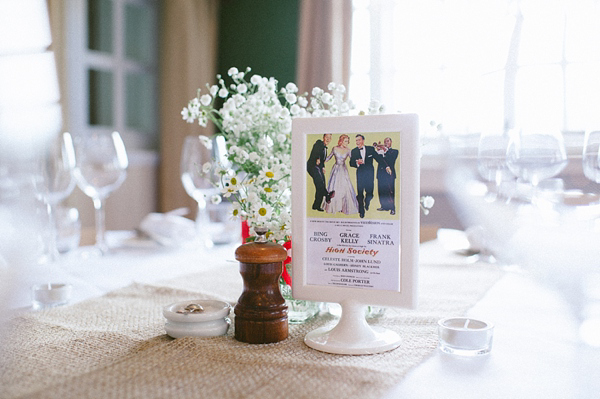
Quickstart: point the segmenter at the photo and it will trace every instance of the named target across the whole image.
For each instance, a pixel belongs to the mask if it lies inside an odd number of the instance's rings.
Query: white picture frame
[[[292,295],[296,299],[341,303],[344,312],[344,305],[371,305],[416,308],[418,293],[418,258],[419,236],[420,158],[418,116],[414,114],[395,114],[293,119],[292,128],[292,240]],[[391,148],[396,150],[394,189],[388,199],[393,198],[395,213],[385,208],[382,199],[388,195],[384,193],[379,196],[379,189],[386,184],[378,181],[378,168],[383,150],[371,160],[374,170],[373,195],[367,211],[364,177],[360,186],[357,167],[360,162],[353,151],[358,147],[357,135],[362,135],[367,148],[365,152],[371,155],[376,147],[369,145],[391,139]],[[323,139],[325,134],[331,134],[332,140],[328,146],[324,174],[327,190],[322,202],[318,197],[323,190],[315,179],[313,158],[311,154]],[[368,345],[366,349],[348,349],[345,341],[340,348],[311,347],[329,352],[358,354],[371,353],[392,349],[387,344],[376,350]],[[347,180],[360,198],[358,187],[363,193],[357,214]],[[336,187],[341,191],[329,199],[329,189]],[[380,262],[371,266],[366,262]],[[336,168],[334,183],[331,178]],[[351,167],[353,156],[355,166]]]

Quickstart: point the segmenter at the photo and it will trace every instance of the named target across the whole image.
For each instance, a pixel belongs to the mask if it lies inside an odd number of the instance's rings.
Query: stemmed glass
[[[198,209],[196,219],[197,234],[205,247],[209,248],[213,247],[214,243],[209,233],[210,218],[207,206],[207,198],[219,193],[217,186],[219,176],[215,174],[214,169],[203,171],[203,166],[207,163],[217,161],[221,164],[226,163],[224,140],[219,136],[212,138],[208,146],[203,144],[198,136],[189,136],[185,138],[182,150],[181,165],[181,177],[183,185],[188,195],[192,197],[198,204]]]
[[[534,192],[534,199],[540,181],[556,176],[565,168],[568,162],[562,134],[558,131],[542,131],[544,132],[531,131],[513,130],[510,134],[510,140],[507,152],[507,164],[512,173],[522,180],[531,184]]]
[[[57,205],[71,194],[75,184],[73,177],[73,173],[76,165],[76,160],[72,137],[69,133],[63,133],[58,139],[53,141],[36,156],[34,176],[34,188],[37,198],[45,204],[47,210],[50,235],[47,241],[47,254],[49,262],[54,262],[58,259],[59,253],[57,247],[57,234],[55,209]]]
[[[95,210],[96,234],[96,242],[95,247],[100,254],[105,254],[109,251],[105,239],[105,202],[107,197],[122,184],[126,177],[128,164],[128,158],[124,144],[118,131],[111,134],[95,133],[78,139],[75,143],[77,161],[74,175],[78,186],[86,195],[92,198]]]
[[[588,131],[585,136],[582,161],[584,175],[590,180],[597,183],[600,183],[600,131]]]
[[[477,160],[478,170],[481,177],[487,181],[494,183],[496,187],[496,195],[498,195],[501,186],[503,182],[513,180],[514,176],[507,166],[507,151],[509,143],[509,137],[508,132],[502,131],[488,131],[481,134],[478,146],[478,156]]]

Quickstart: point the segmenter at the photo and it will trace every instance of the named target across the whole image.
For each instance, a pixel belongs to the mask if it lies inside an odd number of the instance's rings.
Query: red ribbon
[[[292,282],[291,277],[288,272],[286,266],[287,264],[291,263],[292,258],[288,253],[288,256],[283,263],[283,268],[282,277],[286,283],[286,284],[291,286]],[[288,252],[289,253],[291,249],[292,245],[291,240],[284,242],[283,246]]]
[[[244,220],[241,222],[242,236],[242,243],[246,243],[248,238],[249,238],[249,226],[246,220]]]

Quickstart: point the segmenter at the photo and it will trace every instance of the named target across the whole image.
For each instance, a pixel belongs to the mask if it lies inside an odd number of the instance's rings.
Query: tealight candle
[[[231,322],[228,316],[231,310],[231,305],[226,302],[211,300],[191,300],[193,301],[180,302],[169,305],[163,308],[163,314],[167,321],[165,325],[166,333],[173,338],[190,337],[209,337],[223,335],[227,332]]]
[[[458,317],[456,318],[448,318],[440,320],[438,324],[439,348],[443,351],[447,353],[466,356],[473,356],[486,354],[490,352],[492,344],[493,332],[493,324],[469,318]]]
[[[54,307],[67,304],[71,296],[72,286],[69,284],[58,284],[48,283],[46,284],[40,284],[32,286],[32,306],[34,310],[51,307]]]

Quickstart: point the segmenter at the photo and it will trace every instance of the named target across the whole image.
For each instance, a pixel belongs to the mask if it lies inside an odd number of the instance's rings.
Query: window
[[[70,130],[76,134],[97,131],[120,131],[128,149],[156,149],[158,141],[157,98],[157,66],[158,50],[157,23],[158,3],[153,0],[73,0],[68,10],[69,93]]]
[[[600,40],[600,2],[596,0],[486,0],[354,0],[351,76],[349,91],[351,98],[363,109],[370,98],[380,100],[390,112],[417,112],[425,126],[431,121],[442,124],[445,134],[478,133],[487,129],[499,130],[516,126],[559,129],[565,132],[600,128],[600,82],[600,51],[597,46]]]

